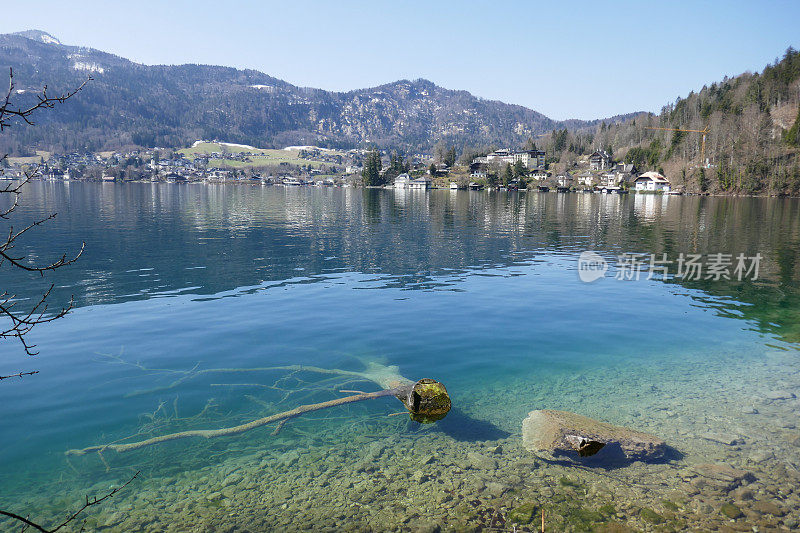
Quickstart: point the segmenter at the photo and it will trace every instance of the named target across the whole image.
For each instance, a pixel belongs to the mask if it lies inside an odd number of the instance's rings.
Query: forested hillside
[[[635,163],[640,170],[660,170],[677,186],[694,192],[761,193],[800,193],[800,53],[790,48],[783,57],[767,67],[760,73],[748,73],[707,86],[664,107],[659,115],[643,114],[615,125],[602,124],[592,132],[553,131],[544,142],[552,159],[567,171],[579,159],[595,149],[604,149],[612,153],[615,159]],[[705,149],[705,165],[701,163],[702,133],[658,130],[648,128],[665,128],[708,131]],[[647,90],[645,85],[632,90]]]
[[[131,145],[180,147],[199,139],[216,139],[265,147],[311,144],[330,147],[353,147],[368,144],[405,151],[430,149],[438,140],[458,146],[492,144],[518,146],[528,139],[558,127],[579,128],[592,127],[600,121],[556,121],[525,107],[480,99],[467,92],[443,89],[426,80],[403,80],[373,88],[341,93],[299,87],[256,71],[204,65],[147,66],[90,48],[67,46],[45,32],[31,31],[20,34],[0,35],[0,73],[13,66],[18,92],[12,96],[22,102],[47,83],[52,91],[63,91],[76,86],[90,74],[94,79],[80,95],[54,113],[48,113],[37,127],[12,129],[0,138],[0,149],[19,156],[40,149],[62,152],[72,150],[109,150]]]

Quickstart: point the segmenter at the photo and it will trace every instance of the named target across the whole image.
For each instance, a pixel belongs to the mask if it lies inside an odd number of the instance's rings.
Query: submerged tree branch
[[[286,420],[291,419],[306,413],[360,401],[390,396],[394,396],[404,404],[412,419],[424,423],[436,421],[444,417],[450,410],[451,402],[445,386],[437,381],[427,378],[414,382],[400,375],[396,366],[387,366],[376,363],[370,363],[364,372],[359,372],[313,367],[289,366],[272,368],[290,369],[295,370],[300,369],[315,372],[340,374],[360,377],[378,384],[385,389],[375,392],[362,392],[346,397],[313,404],[302,405],[290,410],[260,418],[250,422],[231,427],[209,430],[189,430],[155,437],[134,443],[97,445],[79,449],[68,450],[65,454],[79,456],[94,452],[101,453],[107,450],[112,450],[121,453],[169,441],[194,437],[211,438],[234,435],[276,422],[280,423],[272,434],[277,434]],[[219,369],[217,370],[234,372],[254,369]]]
[[[78,456],[93,452],[101,453],[107,450],[111,450],[121,453],[169,441],[195,437],[211,438],[239,434],[275,422],[282,422],[309,412],[365,400],[395,395],[395,390],[384,390],[375,392],[359,394],[319,403],[299,406],[291,410],[261,418],[247,423],[231,427],[212,430],[191,430],[159,436],[137,442],[124,444],[112,444],[92,446],[81,449],[68,450],[65,454]]]

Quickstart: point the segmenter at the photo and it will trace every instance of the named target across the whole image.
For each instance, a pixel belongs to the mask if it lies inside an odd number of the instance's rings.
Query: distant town
[[[334,150],[312,146],[294,146],[281,149],[261,149],[250,146],[214,141],[197,141],[189,148],[180,149],[154,148],[114,152],[53,154],[42,152],[33,157],[6,158],[0,179],[18,179],[27,175],[34,179],[65,182],[72,181],[200,183],[243,183],[259,185],[314,186],[366,186],[401,189],[537,190],[543,192],[592,192],[624,194],[630,191],[681,195],[682,190],[673,188],[668,178],[653,170],[643,172],[633,164],[615,161],[607,152],[599,149],[578,160],[570,171],[550,172],[546,151],[534,149],[497,149],[476,154],[465,154],[457,161],[455,148],[437,149],[435,154],[415,153],[404,157],[387,150],[367,149]],[[370,172],[377,173],[370,179],[366,176]]]

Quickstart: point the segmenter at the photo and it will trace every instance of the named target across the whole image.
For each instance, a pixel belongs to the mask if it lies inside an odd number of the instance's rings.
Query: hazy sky
[[[467,90],[478,96],[527,106],[554,118],[598,118],[639,110],[657,111],[665,104],[708,83],[749,70],[760,70],[791,46],[800,49],[800,1],[675,1],[645,2],[424,1],[358,2],[343,0],[326,2],[206,1],[38,1],[31,3],[16,2],[6,7],[0,22],[0,34],[32,28],[48,31],[66,44],[90,46],[146,64],[206,63],[256,69],[295,84],[341,91],[378,85],[400,79],[426,78],[446,88]]]

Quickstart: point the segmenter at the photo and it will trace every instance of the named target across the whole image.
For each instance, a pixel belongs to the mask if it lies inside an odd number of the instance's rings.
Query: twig
[[[59,96],[52,97],[47,94],[47,85],[44,86],[41,95],[37,95],[37,103],[27,108],[11,107],[10,99],[15,87],[13,80],[13,69],[9,68],[9,87],[2,106],[0,106],[0,132],[11,125],[10,119],[14,117],[21,118],[27,125],[34,125],[31,119],[31,115],[36,111],[40,109],[52,109],[56,103],[63,103],[82,90],[87,83],[93,79],[89,77],[76,89]]]
[[[87,496],[82,507],[70,515],[62,522],[52,529],[48,529],[32,521],[27,518],[12,512],[0,510],[0,514],[14,519],[24,523],[27,527],[31,527],[39,531],[46,533],[55,533],[74,520],[85,510],[90,507],[96,505],[113,496],[126,487],[137,478],[140,472],[138,470],[127,482],[111,491],[101,498],[94,497],[91,499]]]
[[[282,419],[277,425],[271,434],[272,436],[276,436],[284,426],[288,419]]]
[[[16,377],[20,377],[20,378],[27,375],[33,375],[39,373],[39,372],[40,371],[36,370],[34,371],[20,372],[15,374],[3,376],[0,376],[0,380],[12,378]]]

